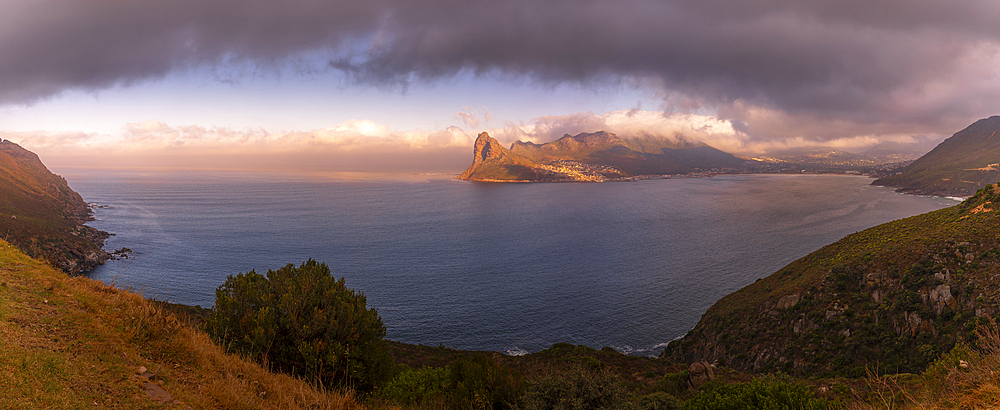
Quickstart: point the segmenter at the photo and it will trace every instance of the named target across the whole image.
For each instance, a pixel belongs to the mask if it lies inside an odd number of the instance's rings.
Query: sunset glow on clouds
[[[350,168],[391,161],[461,172],[477,132],[488,131],[506,144],[518,139],[544,142],[569,134],[602,130],[628,135],[683,136],[733,153],[750,154],[785,148],[825,146],[857,151],[880,143],[940,140],[978,119],[997,113],[1000,83],[1000,4],[993,1],[920,1],[903,4],[890,0],[830,2],[808,1],[561,1],[504,0],[486,4],[441,0],[330,3],[307,0],[251,2],[225,0],[41,1],[0,0],[0,14],[11,17],[0,34],[0,137],[16,141],[57,165],[261,166],[266,162],[320,166]]]

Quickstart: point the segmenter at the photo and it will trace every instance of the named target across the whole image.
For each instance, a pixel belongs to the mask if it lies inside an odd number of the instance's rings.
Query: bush
[[[269,270],[264,276],[253,271],[230,276],[216,291],[216,302],[207,324],[209,333],[232,351],[239,352],[274,367],[326,386],[347,386],[366,393],[386,380],[392,369],[392,360],[384,340],[385,328],[375,309],[367,309],[365,296],[346,287],[343,278],[335,280],[326,264],[310,260],[297,267],[291,264],[277,270]]]
[[[382,397],[388,401],[398,405],[413,406],[434,404],[444,400],[449,380],[449,373],[448,368],[425,367],[420,369],[409,369],[399,373],[381,389]]]
[[[608,371],[597,371],[587,370],[580,366],[574,366],[567,371],[550,374],[532,381],[522,398],[523,409],[558,409],[562,410],[585,409],[614,409],[625,408],[628,404],[628,395],[621,381],[613,374]]]
[[[655,392],[650,394],[638,397],[636,409],[640,410],[673,410],[680,409],[683,403],[681,400],[665,392]]]
[[[830,407],[828,401],[815,398],[814,394],[810,393],[805,385],[774,377],[757,378],[754,382],[724,385],[717,384],[710,387],[684,403],[683,409],[700,410],[728,410],[753,409],[768,410],[791,409],[826,409]]]
[[[446,367],[427,367],[417,370],[408,369],[399,373],[380,390],[382,398],[395,405],[425,408],[484,409],[502,409],[517,408],[518,399],[524,389],[523,378],[516,372],[487,354],[477,354],[470,357],[464,357],[456,360]]]
[[[472,359],[462,358],[451,363],[448,367],[447,400],[449,408],[476,409],[499,409],[516,408],[518,398],[523,390],[523,379],[518,373],[502,363],[500,363],[488,354],[476,354]]]

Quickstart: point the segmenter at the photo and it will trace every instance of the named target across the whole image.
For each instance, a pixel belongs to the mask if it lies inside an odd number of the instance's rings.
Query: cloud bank
[[[59,167],[174,168],[363,172],[420,172],[459,173],[471,163],[474,142],[479,132],[486,131],[506,145],[515,141],[550,142],[567,135],[604,130],[625,138],[648,137],[704,143],[731,153],[753,155],[804,147],[816,147],[816,141],[790,135],[786,138],[761,141],[749,137],[740,123],[711,116],[630,109],[597,114],[591,113],[540,117],[523,124],[507,123],[495,128],[478,128],[471,126],[481,121],[471,108],[456,113],[470,128],[450,127],[440,130],[391,130],[387,125],[368,120],[350,120],[334,126],[316,130],[276,133],[255,129],[238,130],[222,127],[176,126],[153,120],[127,124],[116,135],[103,135],[78,132],[0,132],[0,138],[14,141],[39,154],[46,162]],[[830,138],[823,143],[825,147],[854,152],[889,143],[895,149],[929,149],[939,138],[903,134],[887,135],[883,134]]]
[[[750,2],[735,0],[501,0],[483,3],[452,0],[333,2],[314,0],[265,1],[213,0],[48,0],[34,1],[0,0],[0,14],[10,16],[0,36],[0,103],[26,103],[70,89],[98,89],[161,77],[173,71],[208,66],[224,71],[235,66],[264,70],[277,66],[291,66],[306,74],[312,70],[340,70],[359,83],[388,84],[441,80],[464,71],[501,78],[527,78],[545,84],[640,83],[660,91],[669,111],[692,112],[706,107],[718,111],[723,118],[753,125],[753,110],[771,110],[795,123],[839,121],[856,136],[875,124],[899,130],[919,126],[940,134],[994,112],[1000,89],[1000,3],[991,0],[945,1],[846,0],[841,2],[776,0]],[[771,138],[769,127],[746,131],[753,139]],[[316,66],[311,58],[319,55],[325,63]],[[817,138],[796,130],[802,138]]]

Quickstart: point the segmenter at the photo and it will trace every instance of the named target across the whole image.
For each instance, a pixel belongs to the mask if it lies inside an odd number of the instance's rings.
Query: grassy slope
[[[843,374],[863,377],[867,368],[879,367],[880,372],[917,372],[961,340],[971,340],[979,317],[1000,312],[1000,236],[1000,189],[989,189],[957,206],[887,223],[848,236],[786,266],[779,271],[719,300],[681,341],[672,343],[664,354],[678,361],[719,360],[735,368],[757,371],[784,371],[799,374]],[[948,301],[937,298],[945,288],[951,297]],[[797,296],[798,303],[788,303]]]
[[[25,255],[7,243],[0,241],[0,340],[0,403],[13,408],[184,408],[178,404],[159,404],[150,400],[134,372],[141,365],[156,375],[155,380],[176,399],[193,408],[261,409],[272,408],[291,409],[306,408],[337,409],[358,407],[350,397],[337,393],[321,392],[298,380],[269,372],[254,364],[224,353],[203,334],[136,294],[119,290],[89,279],[69,276]]]

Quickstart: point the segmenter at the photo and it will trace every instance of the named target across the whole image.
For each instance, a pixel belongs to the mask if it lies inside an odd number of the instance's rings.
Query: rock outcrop
[[[478,135],[474,147],[473,163],[470,166],[459,178],[465,180],[470,179],[486,162],[499,163],[506,159],[507,150],[495,139],[489,136],[488,132],[483,132]]]
[[[698,390],[701,386],[715,378],[713,366],[704,361],[694,363],[689,367],[688,380],[688,386],[692,389]]]

